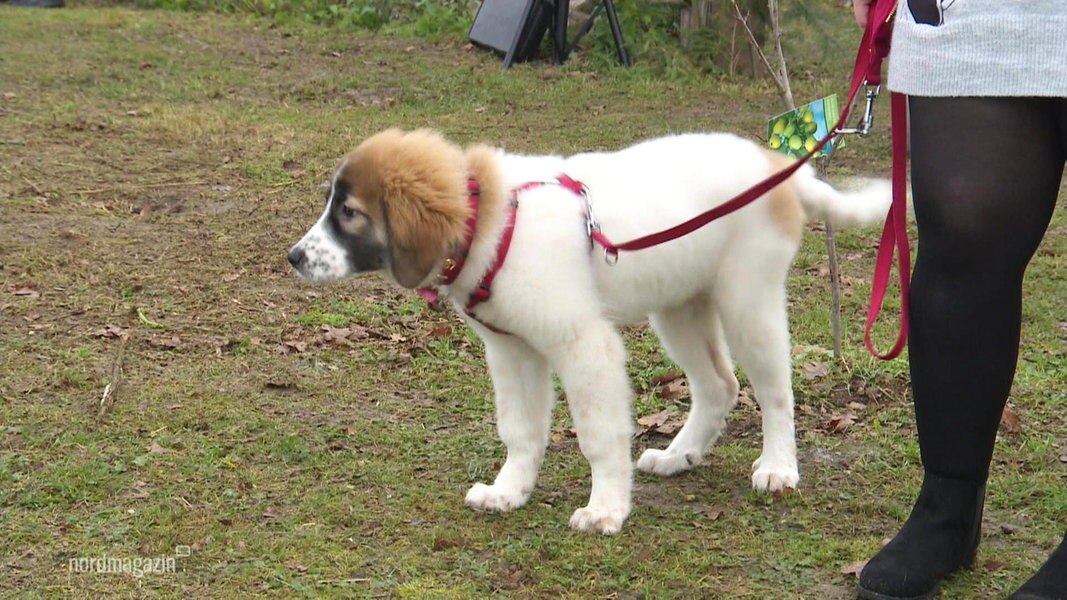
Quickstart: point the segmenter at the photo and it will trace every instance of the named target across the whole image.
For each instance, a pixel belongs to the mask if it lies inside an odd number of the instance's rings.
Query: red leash
[[[910,262],[906,223],[906,153],[907,149],[906,126],[907,113],[905,99],[901,94],[891,93],[891,120],[893,163],[892,186],[892,203],[879,245],[864,335],[865,345],[871,354],[883,360],[895,358],[905,346],[908,326],[907,299]],[[808,153],[789,166],[747,189],[728,201],[676,226],[622,243],[613,243],[599,230],[591,230],[590,236],[603,247],[608,259],[617,259],[619,252],[649,248],[686,235],[749,204],[783,182],[826,145],[844,127],[860,87],[881,85],[881,63],[888,53],[896,0],[876,0],[871,7],[857,53],[845,108],[834,127]],[[901,297],[901,322],[896,342],[888,352],[879,355],[870,338],[871,330],[881,309],[892,266],[894,248],[898,256]]]
[[[869,353],[882,360],[890,360],[898,356],[906,344],[909,321],[910,252],[907,232],[906,217],[907,105],[905,95],[892,92],[891,96],[892,202],[883,230],[876,257],[876,263],[872,283],[871,299],[868,308],[863,341]],[[894,248],[897,255],[900,296],[900,325],[895,343],[886,353],[880,354],[875,348],[871,338],[871,331],[882,307],[894,258]]]

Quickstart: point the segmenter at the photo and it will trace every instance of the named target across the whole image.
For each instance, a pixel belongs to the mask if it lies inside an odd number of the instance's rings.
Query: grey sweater
[[[919,96],[1036,96],[1067,97],[1067,0],[933,0],[940,5],[941,25],[917,24],[905,0],[900,0],[893,32],[888,71],[888,85],[891,90]]]

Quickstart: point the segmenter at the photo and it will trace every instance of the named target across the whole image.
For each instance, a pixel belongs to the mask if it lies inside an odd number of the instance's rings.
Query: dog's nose
[[[287,256],[288,260],[293,267],[298,269],[307,262],[307,256],[303,248],[295,247],[290,250]]]

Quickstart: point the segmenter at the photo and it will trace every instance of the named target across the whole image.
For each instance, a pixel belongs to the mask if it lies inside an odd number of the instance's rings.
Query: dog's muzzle
[[[289,262],[297,272],[302,273],[308,262],[308,257],[304,249],[299,246],[295,246],[288,252],[287,257]]]

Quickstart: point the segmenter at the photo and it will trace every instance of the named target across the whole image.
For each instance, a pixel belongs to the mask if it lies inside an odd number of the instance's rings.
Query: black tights
[[[910,98],[913,199],[919,233],[918,250],[910,294],[911,322],[909,349],[917,425],[924,468],[942,476],[981,482],[986,479],[1000,417],[1013,381],[1018,352],[1024,270],[1046,231],[1053,212],[1067,155],[1067,99],[1009,98]]]

